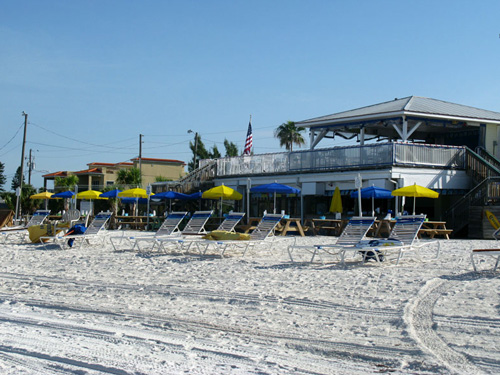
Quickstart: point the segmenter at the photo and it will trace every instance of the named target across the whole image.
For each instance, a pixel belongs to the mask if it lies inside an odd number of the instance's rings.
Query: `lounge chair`
[[[208,240],[196,241],[195,244],[198,249],[199,253],[205,255],[210,248],[213,248],[215,251],[220,252],[221,257],[224,257],[225,252],[229,249],[238,249],[243,250],[242,256],[244,256],[250,248],[254,248],[258,245],[266,242],[270,237],[274,237],[273,233],[276,227],[283,217],[283,214],[266,214],[249,236],[249,240]]]
[[[160,227],[156,232],[146,236],[143,232],[140,236],[114,236],[109,238],[112,245],[115,251],[119,250],[117,244],[125,240],[130,244],[133,243],[132,249],[133,251],[136,247],[140,250],[139,246],[139,242],[146,241],[154,241],[156,238],[168,236],[172,236],[178,234],[180,235],[179,225],[186,216],[188,212],[170,212],[167,216]]]
[[[47,248],[47,244],[52,241],[62,249],[69,247],[68,242],[79,241],[80,243],[79,248],[81,248],[84,243],[91,245],[91,240],[96,240],[103,245],[106,237],[105,235],[106,225],[113,214],[109,212],[101,212],[96,215],[83,234],[75,235],[72,234],[68,235],[60,235],[40,237],[40,241],[46,250]]]
[[[472,265],[475,272],[478,272],[478,268],[474,259],[475,256],[487,256],[491,257],[496,258],[496,261],[492,269],[492,271],[496,271],[500,262],[500,248],[492,248],[488,249],[473,249],[470,256]],[[500,228],[493,233],[493,237],[498,241],[500,238]]]
[[[153,251],[157,245],[161,249],[166,250],[165,245],[169,244],[173,244],[178,247],[182,247],[184,243],[183,239],[187,236],[202,235],[207,233],[205,226],[214,211],[195,211],[184,228],[180,233],[179,237],[175,236],[175,238],[170,236],[156,237],[149,240],[154,242],[151,251]],[[139,246],[139,242],[146,241],[148,240],[141,239],[140,241],[136,241],[136,244],[139,251],[144,251]]]
[[[288,253],[291,261],[294,262],[293,254],[294,250],[303,250],[312,255],[309,262],[312,263],[317,255],[321,258],[321,253],[329,255],[340,260],[341,264],[345,264],[344,260],[346,249],[353,248],[362,240],[363,240],[374,223],[375,221],[375,217],[352,217],[347,224],[335,243],[331,245],[314,245],[310,246],[300,245],[296,245],[296,242],[288,247]]]
[[[411,252],[420,258],[419,249],[425,245],[429,245],[430,242],[418,243],[418,233],[425,219],[426,215],[409,215],[396,218],[396,222],[388,238],[373,239],[360,241],[354,248],[346,250],[356,252],[362,255],[363,259],[363,263],[369,260],[374,260],[379,263],[389,259],[393,254],[397,254],[396,263],[397,265],[405,252]],[[436,257],[439,257],[440,246],[439,244]]]
[[[5,243],[9,237],[16,236],[21,236],[24,240],[28,234],[27,229],[32,226],[37,225],[41,225],[46,219],[50,213],[50,210],[37,210],[32,216],[28,222],[25,226],[18,226],[14,227],[2,228],[0,235],[1,243]]]

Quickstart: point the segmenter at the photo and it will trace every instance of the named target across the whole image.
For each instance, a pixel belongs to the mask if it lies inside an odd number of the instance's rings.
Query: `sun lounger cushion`
[[[202,237],[203,239],[214,240],[248,240],[250,239],[250,235],[248,234],[231,232],[227,231],[225,231],[215,230]]]

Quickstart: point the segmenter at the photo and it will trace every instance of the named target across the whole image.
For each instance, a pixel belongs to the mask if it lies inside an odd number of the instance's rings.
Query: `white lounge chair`
[[[294,263],[293,253],[295,250],[304,251],[312,255],[309,262],[312,263],[317,255],[322,259],[321,254],[328,255],[340,260],[341,264],[345,264],[344,259],[346,249],[357,245],[359,241],[363,240],[375,221],[375,217],[352,217],[334,244],[305,246],[306,245],[296,245],[296,242],[288,247],[288,252],[290,260]]]
[[[202,240],[195,243],[200,254],[206,254],[209,249],[211,248],[220,253],[221,257],[224,257],[225,252],[230,249],[234,250],[238,249],[243,251],[242,256],[244,256],[250,248],[254,248],[258,245],[266,242],[270,237],[274,238],[273,233],[276,227],[283,217],[283,214],[266,214],[249,236],[249,240]]]
[[[491,248],[487,249],[473,249],[470,256],[472,265],[475,272],[478,272],[478,268],[474,259],[474,257],[481,256],[486,256],[496,258],[496,260],[492,269],[492,271],[496,271],[500,262],[500,248]],[[500,228],[493,233],[493,237],[498,241],[500,238]]]
[[[165,246],[172,245],[182,248],[185,244],[183,240],[187,236],[202,235],[207,233],[205,226],[214,211],[195,211],[184,228],[180,233],[181,237],[176,237],[174,238],[169,236],[165,237],[155,237],[153,240],[153,245],[150,251],[153,251],[157,245],[160,250],[166,251]],[[138,251],[143,251],[143,249],[140,249],[137,244]]]
[[[167,216],[158,230],[154,233],[147,235],[143,232],[138,236],[117,236],[109,237],[111,243],[115,251],[119,250],[118,249],[118,244],[121,244],[123,240],[126,240],[129,245],[133,243],[132,250],[133,250],[137,247],[140,252],[139,242],[149,242],[153,241],[154,242],[156,238],[176,235],[176,234],[180,235],[179,225],[186,216],[188,212],[170,212]]]
[[[101,212],[96,215],[83,234],[77,235],[70,234],[68,235],[61,235],[40,237],[40,241],[46,250],[48,244],[52,241],[62,249],[69,248],[68,241],[72,242],[76,240],[80,242],[79,248],[81,248],[84,243],[91,245],[91,240],[97,240],[98,243],[104,244],[106,226],[112,215],[110,212]]]
[[[235,230],[236,225],[242,220],[245,215],[245,213],[237,212],[231,212],[225,217],[223,221],[216,230],[221,231],[234,232]]]
[[[420,258],[419,250],[422,246],[431,244],[428,242],[418,244],[418,233],[425,219],[426,215],[409,215],[396,218],[396,222],[388,238],[373,239],[361,241],[354,248],[346,250],[357,252],[363,256],[363,262],[372,259],[379,263],[386,260],[390,260],[391,255],[396,254],[396,263],[397,265],[405,252],[410,252]],[[440,246],[439,244],[436,257],[439,257]]]
[[[16,236],[20,237],[24,240],[28,234],[27,229],[32,226],[37,225],[41,225],[46,219],[50,213],[50,210],[37,210],[32,216],[28,222],[25,226],[18,226],[14,227],[2,228],[0,233],[0,237],[1,243],[5,243],[9,237]]]

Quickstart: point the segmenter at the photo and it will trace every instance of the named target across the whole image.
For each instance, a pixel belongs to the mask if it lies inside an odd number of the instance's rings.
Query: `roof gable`
[[[376,117],[412,115],[424,115],[440,117],[459,118],[469,119],[477,121],[500,121],[500,113],[468,106],[453,103],[435,99],[416,96],[411,96],[403,98],[351,110],[314,118],[298,122],[297,124],[301,126],[315,125],[316,123],[335,122],[352,119]]]

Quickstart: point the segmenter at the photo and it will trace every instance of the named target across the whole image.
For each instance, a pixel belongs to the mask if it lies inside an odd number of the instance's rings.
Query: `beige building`
[[[119,169],[126,169],[137,168],[141,170],[142,179],[144,187],[155,182],[157,177],[161,177],[170,180],[174,181],[179,179],[185,175],[185,163],[182,161],[170,159],[142,158],[140,161],[139,158],[133,158],[131,162],[113,163],[101,163],[97,162],[88,164],[88,169],[77,171],[60,171],[43,175],[44,181],[44,186],[46,189],[49,181],[54,181],[56,177],[66,177],[70,175],[75,175],[79,177],[78,191],[91,190],[102,190],[107,186],[115,185]]]

